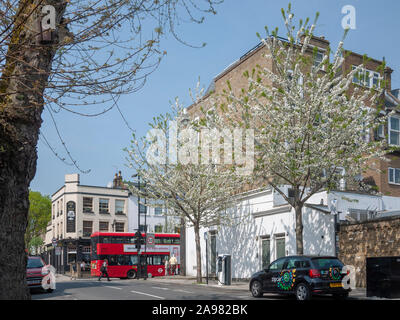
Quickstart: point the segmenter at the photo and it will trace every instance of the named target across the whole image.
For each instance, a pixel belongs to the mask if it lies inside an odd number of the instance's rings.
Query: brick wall
[[[357,287],[366,287],[366,257],[394,256],[400,256],[400,217],[388,217],[375,220],[354,223],[344,222],[340,224],[339,239],[339,258],[345,265],[353,265],[356,269],[356,283]]]
[[[203,116],[200,107],[207,109],[210,105],[209,103],[211,96],[218,103],[227,103],[222,93],[225,90],[229,91],[227,83],[229,81],[235,95],[239,96],[242,88],[248,88],[248,80],[243,74],[246,70],[251,74],[252,70],[260,70],[257,66],[274,70],[271,59],[265,58],[265,54],[269,54],[267,48],[263,45],[259,45],[248,52],[223,71],[214,79],[215,83],[215,94],[210,96],[205,97],[203,101],[197,105],[193,105],[188,108],[189,115],[194,118]],[[379,159],[373,159],[376,164],[375,168],[381,171],[367,169],[363,176],[374,182],[379,192],[385,195],[396,196],[400,196],[400,185],[388,184],[388,167],[400,168],[400,157],[397,155],[387,155],[391,162],[386,162]],[[347,73],[352,70],[353,65],[357,66],[363,63],[363,55],[348,51],[345,51],[345,60],[342,67],[342,71]],[[309,44],[325,49],[329,46],[329,41],[321,37],[314,37]],[[376,71],[383,62],[375,59],[370,59],[364,64],[367,69]],[[391,69],[387,67],[385,72],[380,71],[381,75],[385,74],[385,79],[387,82],[387,87],[390,92],[391,88]],[[260,187],[266,183],[262,178],[260,181],[251,186],[249,185],[245,191]],[[347,94],[351,95],[354,91],[354,86],[355,85],[351,84]],[[265,85],[273,85],[269,80],[265,80]],[[366,102],[366,105],[373,107],[370,103]],[[384,134],[388,134],[386,126]],[[306,53],[311,54],[311,51]],[[371,129],[371,136],[373,134]]]

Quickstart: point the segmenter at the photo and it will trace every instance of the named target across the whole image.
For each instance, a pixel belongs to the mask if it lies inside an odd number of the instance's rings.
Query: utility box
[[[218,284],[221,285],[231,285],[232,280],[231,263],[231,255],[225,254],[219,254],[217,258],[217,274]]]
[[[372,257],[366,259],[366,271],[367,293],[367,297],[374,297],[372,296],[387,298],[400,298],[400,256],[395,257]]]

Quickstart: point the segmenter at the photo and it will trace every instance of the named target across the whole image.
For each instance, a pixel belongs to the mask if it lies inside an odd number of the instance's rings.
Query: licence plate
[[[342,287],[342,283],[341,282],[339,283],[330,283],[330,287],[334,288],[341,287]]]

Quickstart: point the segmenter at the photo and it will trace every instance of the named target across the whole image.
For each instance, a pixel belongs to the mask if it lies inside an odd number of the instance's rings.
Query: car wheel
[[[263,294],[262,290],[262,286],[260,282],[256,280],[251,283],[251,292],[254,297],[261,297]]]
[[[134,270],[129,270],[127,274],[127,277],[130,279],[135,279],[137,275],[136,271]]]
[[[305,300],[309,300],[310,298],[310,290],[308,286],[304,283],[299,283],[301,284],[298,284],[295,291],[296,299],[301,301]]]
[[[47,293],[51,293],[55,290],[50,288],[46,290]]]

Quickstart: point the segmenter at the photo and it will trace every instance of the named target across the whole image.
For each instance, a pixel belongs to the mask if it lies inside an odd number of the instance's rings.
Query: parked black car
[[[298,300],[307,300],[316,294],[331,294],[337,298],[346,298],[352,289],[343,289],[342,280],[345,275],[342,271],[344,265],[337,257],[327,256],[288,256],[276,260],[271,263],[269,267],[252,275],[249,285],[249,289],[254,297],[260,297],[265,293],[294,294]]]

